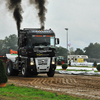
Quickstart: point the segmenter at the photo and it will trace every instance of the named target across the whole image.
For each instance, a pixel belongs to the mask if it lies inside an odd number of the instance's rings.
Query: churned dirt
[[[76,75],[60,74],[55,74],[55,76],[53,77],[47,77],[47,74],[39,74],[38,76],[34,77],[35,76],[31,77],[22,77],[21,75],[17,76],[9,76],[8,79],[8,84],[12,84],[12,83],[18,86],[24,86],[36,88],[48,91],[60,93],[58,94],[68,94],[72,96],[84,98],[87,98],[93,100],[100,100],[100,76],[92,76]]]

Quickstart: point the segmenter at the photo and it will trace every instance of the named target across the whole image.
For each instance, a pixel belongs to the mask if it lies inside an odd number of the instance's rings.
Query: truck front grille
[[[50,58],[48,57],[41,57],[39,58],[35,58],[36,65],[37,71],[38,72],[48,72],[50,68]]]
[[[48,60],[46,59],[38,59],[38,65],[47,65]]]
[[[50,66],[50,58],[48,57],[40,57],[42,58],[37,58],[35,59],[36,63],[36,66],[42,66],[40,65]]]

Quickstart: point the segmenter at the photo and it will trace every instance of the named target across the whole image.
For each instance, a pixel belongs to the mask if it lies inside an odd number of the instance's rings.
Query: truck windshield
[[[55,43],[54,36],[50,37],[36,37],[35,35],[33,36],[31,38],[31,35],[28,39],[28,45],[31,49],[32,48],[36,46],[45,46],[52,47],[53,48]]]

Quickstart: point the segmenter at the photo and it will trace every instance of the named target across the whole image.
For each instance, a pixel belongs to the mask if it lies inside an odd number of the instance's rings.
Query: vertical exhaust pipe
[[[19,38],[20,34],[20,30],[18,30],[18,59],[19,57],[19,46],[20,46],[19,42],[20,36]]]

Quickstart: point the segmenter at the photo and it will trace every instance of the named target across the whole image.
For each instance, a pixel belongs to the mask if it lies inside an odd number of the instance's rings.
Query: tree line
[[[10,53],[10,49],[16,50],[16,52],[18,47],[17,43],[18,39],[17,35],[13,34],[7,37],[7,35],[4,40],[0,40],[0,56],[4,56],[8,53]]]
[[[56,56],[64,56],[66,58],[67,55],[66,55],[68,51],[68,55],[88,55],[89,58],[93,58],[100,59],[100,44],[98,43],[93,43],[95,44],[91,43],[87,46],[89,47],[85,47],[82,51],[82,49],[78,48],[74,51],[73,47],[69,48],[69,50],[67,50],[67,49],[60,46],[61,47],[56,47],[57,52]]]
[[[89,58],[95,58],[100,59],[100,44],[98,43],[93,43],[95,44],[91,43],[87,46],[89,47],[85,47],[82,51],[82,49],[78,48],[74,51],[73,47],[69,48],[69,50],[68,50],[65,48],[61,46],[57,47],[56,48],[56,56],[62,56],[66,57],[68,55],[66,55],[68,51],[69,56],[70,55],[88,55]],[[18,47],[17,43],[18,45],[18,39],[17,35],[13,34],[7,37],[7,35],[4,40],[0,40],[0,55],[7,55],[5,54],[10,53],[10,49],[12,49],[16,51],[17,51]]]

